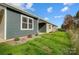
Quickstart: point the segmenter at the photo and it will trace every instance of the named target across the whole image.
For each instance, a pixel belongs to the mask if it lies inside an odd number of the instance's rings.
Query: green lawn
[[[70,53],[70,49],[71,45],[70,40],[67,34],[68,33],[62,32],[54,32],[56,33],[51,33],[40,35],[41,36],[34,39],[35,40],[31,40],[23,44],[19,45],[12,46],[7,44],[3,43],[0,44],[0,52],[1,56],[3,54],[8,54],[21,55],[30,55],[28,54],[35,55],[49,55],[47,54],[51,55],[52,53],[52,55],[61,54],[70,54],[69,51]]]

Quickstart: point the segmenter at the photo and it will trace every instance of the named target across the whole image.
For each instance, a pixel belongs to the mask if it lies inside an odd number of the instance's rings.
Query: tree
[[[74,18],[70,15],[66,15],[64,19],[64,23],[62,25],[63,29],[67,30],[71,29],[73,22],[72,18]]]
[[[76,14],[76,18],[79,18],[79,10]]]

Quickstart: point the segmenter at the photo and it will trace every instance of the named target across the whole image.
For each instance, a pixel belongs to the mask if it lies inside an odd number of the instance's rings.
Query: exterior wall
[[[37,34],[37,20],[35,18],[34,23],[34,29],[32,30],[21,30],[21,14],[17,12],[7,9],[7,32],[6,30],[7,34],[6,37],[7,35],[7,39],[18,37],[20,37],[24,36]]]
[[[4,15],[1,16],[0,14],[0,38],[3,39],[4,39]]]
[[[46,32],[46,24],[44,23],[39,23],[39,32]]]
[[[47,23],[46,26],[47,27],[46,31],[47,33],[52,32],[52,26],[52,25]],[[51,28],[49,28],[49,24],[50,26]]]
[[[57,27],[55,26],[53,26],[52,29],[53,32],[57,31]]]

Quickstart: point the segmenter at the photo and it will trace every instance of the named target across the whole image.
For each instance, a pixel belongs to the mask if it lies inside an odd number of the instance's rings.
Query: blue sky
[[[79,9],[79,4],[77,3],[71,4],[73,3],[22,3],[20,4],[14,4],[18,6],[19,6],[25,10],[26,10],[31,13],[39,16],[52,23],[58,26],[59,27],[60,27],[64,20],[64,16],[68,14],[71,14],[73,17]]]

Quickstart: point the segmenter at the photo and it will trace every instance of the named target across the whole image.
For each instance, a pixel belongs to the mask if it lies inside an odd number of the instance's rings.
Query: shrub
[[[15,41],[19,41],[20,39],[21,38],[17,37],[16,36]]]
[[[66,31],[63,29],[59,28],[58,31]]]

